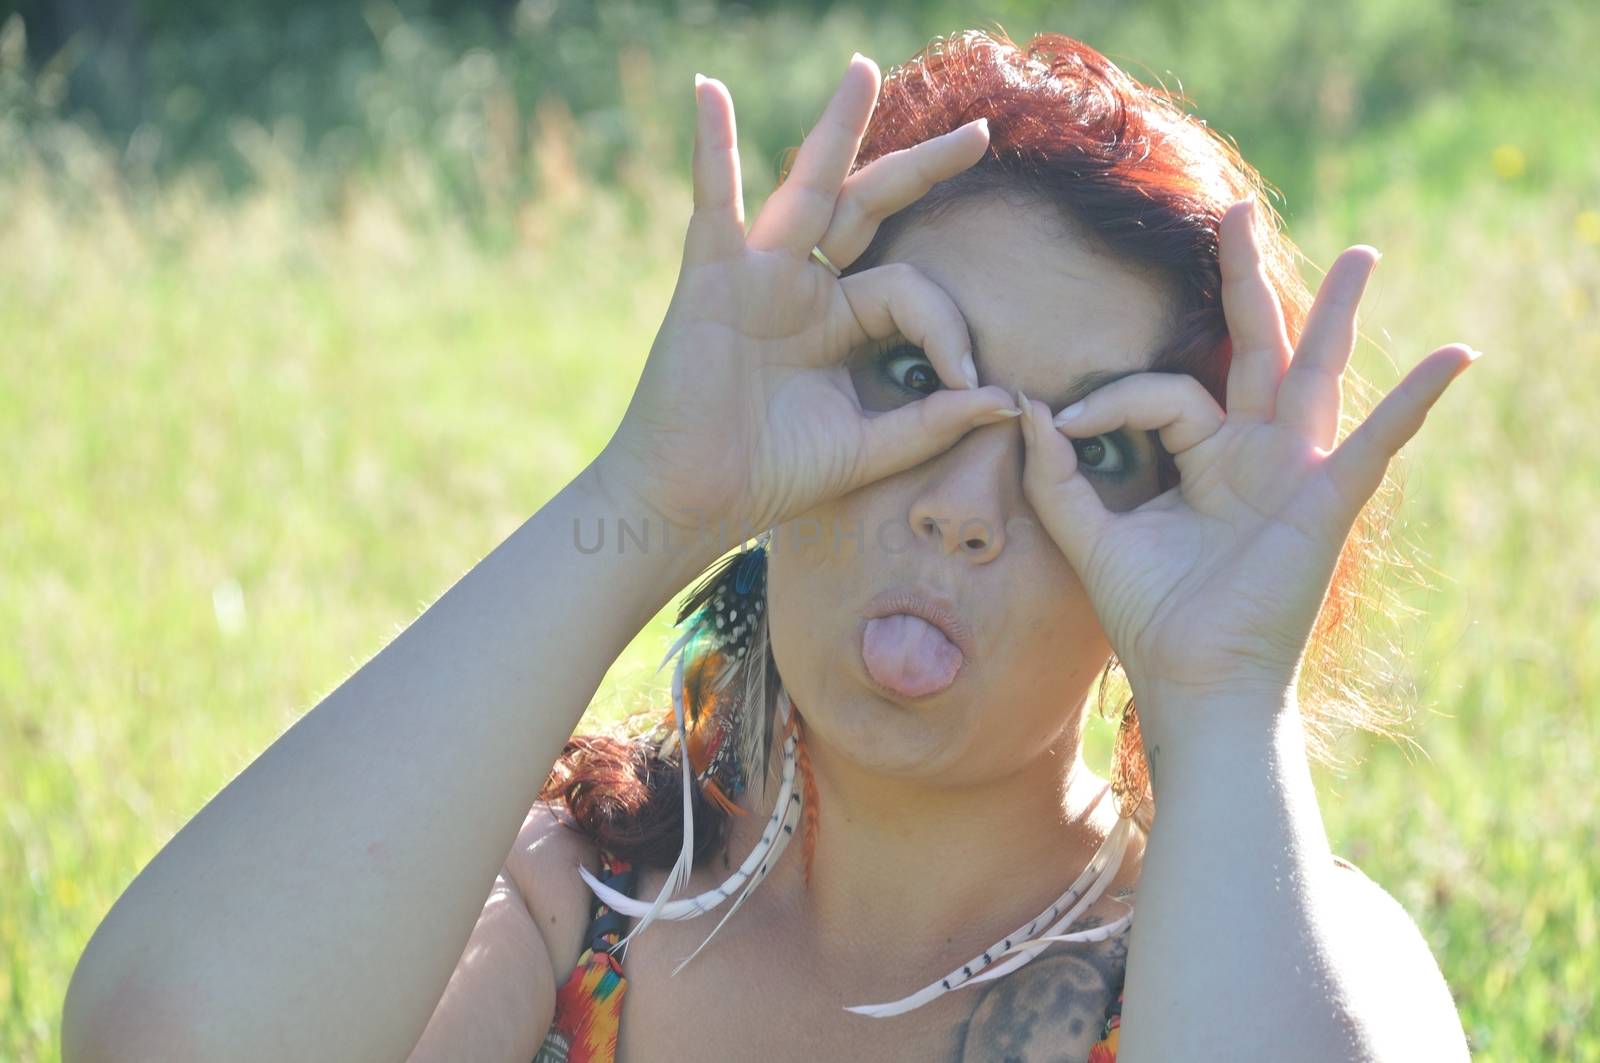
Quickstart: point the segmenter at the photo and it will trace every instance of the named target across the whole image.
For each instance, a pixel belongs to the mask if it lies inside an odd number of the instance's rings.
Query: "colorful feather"
[[[777,803],[760,840],[736,871],[718,887],[694,897],[662,903],[653,917],[675,921],[692,918],[710,912],[748,882],[764,866],[770,868],[786,848],[792,834],[793,820],[799,816],[801,797],[794,789],[794,735],[785,744],[783,776]],[[625,915],[642,916],[656,906],[623,894],[604,884],[585,867],[579,866],[580,875],[604,904]]]
[[[769,779],[773,716],[780,683],[771,652],[766,619],[766,536],[746,551],[731,554],[711,567],[682,601],[675,622],[685,629],[668,650],[657,671],[675,657],[693,659],[685,697],[691,723],[699,727],[701,715],[710,710],[718,717],[718,747],[709,765],[699,770],[699,780],[715,780],[724,796],[736,799],[756,776]]]

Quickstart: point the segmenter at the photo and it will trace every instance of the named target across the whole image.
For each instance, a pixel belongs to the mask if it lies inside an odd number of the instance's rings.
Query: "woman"
[[[1447,1059],[1466,1055],[1448,988],[1416,927],[1382,889],[1329,851],[1305,758],[1335,706],[1297,696],[1334,673],[1369,538],[1361,510],[1436,398],[1477,353],[1457,343],[1431,353],[1335,446],[1357,302],[1379,254],[1361,245],[1338,256],[1309,306],[1284,237],[1251,203],[1260,180],[1218,137],[1080,43],[1050,34],[1025,46],[975,32],[940,42],[888,79],[858,55],[781,185],[745,231],[731,99],[719,81],[698,81],[693,207],[679,284],[624,420],[596,460],[364,667],[284,734],[172,839],[115,904],[79,962],[64,1015],[64,1058],[591,1059]],[[757,533],[762,541],[704,579],[685,607],[670,718],[637,742],[568,738],[608,667],[645,622],[728,548]],[[1096,679],[1114,659],[1131,685],[1110,786],[1082,761],[1079,737]]]

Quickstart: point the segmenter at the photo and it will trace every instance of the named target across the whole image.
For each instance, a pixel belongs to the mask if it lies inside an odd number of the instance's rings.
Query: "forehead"
[[[951,295],[969,327],[981,381],[1020,389],[1054,407],[1063,403],[1072,382],[1084,373],[1137,371],[1148,367],[1171,327],[1169,291],[1163,282],[1092,251],[1050,208],[990,199],[958,201],[942,217],[922,219],[904,229],[882,260],[906,262],[918,268]]]

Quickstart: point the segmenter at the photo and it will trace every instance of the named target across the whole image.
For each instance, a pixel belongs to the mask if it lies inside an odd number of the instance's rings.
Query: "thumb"
[[[862,425],[862,447],[856,480],[845,489],[852,490],[912,467],[945,451],[973,428],[1018,418],[1012,398],[1003,388],[991,385],[978,388],[944,388],[892,411],[865,418]]]
[[[1021,418],[1025,452],[1023,476],[1024,493],[1050,535],[1073,568],[1082,576],[1094,545],[1107,530],[1114,517],[1104,506],[1094,488],[1078,470],[1076,452],[1068,438],[1054,427],[1047,405],[1018,393],[1016,402],[1023,413]]]

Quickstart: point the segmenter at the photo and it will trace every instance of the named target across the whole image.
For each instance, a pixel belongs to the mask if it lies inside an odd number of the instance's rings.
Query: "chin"
[[[962,708],[972,702],[950,697],[959,687],[960,680],[939,694],[909,702],[882,694],[866,675],[854,675],[858,668],[824,672],[820,684],[806,696],[810,685],[802,682],[801,690],[789,685],[790,694],[806,723],[809,734],[863,768],[876,773],[912,777],[927,777],[943,773],[960,755],[973,729]]]

